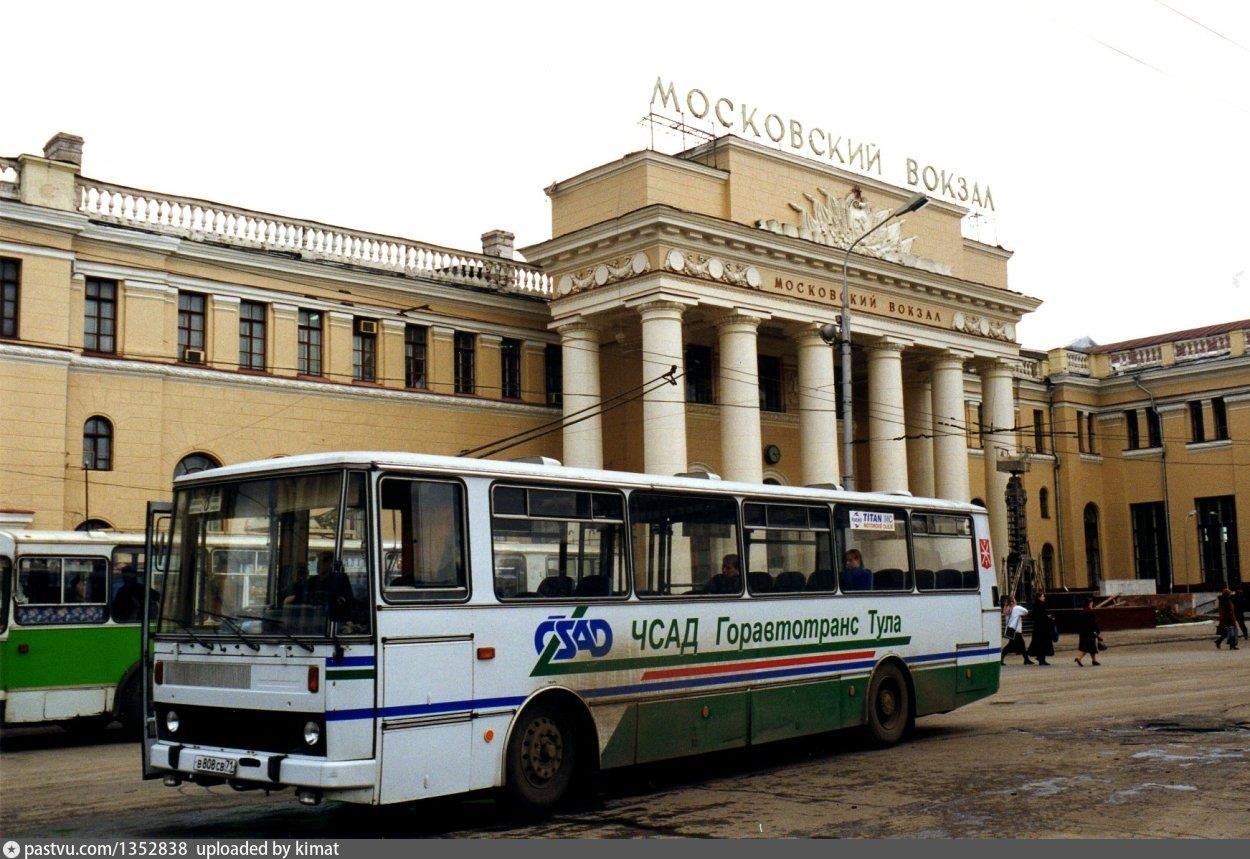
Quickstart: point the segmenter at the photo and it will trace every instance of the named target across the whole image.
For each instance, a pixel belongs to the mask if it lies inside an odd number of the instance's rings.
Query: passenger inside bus
[[[715,594],[739,594],[742,589],[741,565],[739,555],[730,553],[723,556],[721,572],[710,579],[707,592]]]
[[[845,554],[845,565],[843,574],[842,591],[862,591],[871,590],[873,586],[873,578],[871,570],[864,567],[862,555],[858,549],[851,548]]]

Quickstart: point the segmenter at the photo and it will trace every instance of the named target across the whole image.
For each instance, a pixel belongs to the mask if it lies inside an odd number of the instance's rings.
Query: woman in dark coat
[[[1099,635],[1099,629],[1092,600],[1088,600],[1083,609],[1077,616],[1078,634],[1078,656],[1073,660],[1079,665],[1084,666],[1083,659],[1086,654],[1090,655],[1093,666],[1101,665],[1097,659]]]
[[[1033,625],[1028,654],[1035,657],[1040,665],[1048,665],[1047,657],[1055,655],[1053,636],[1054,624],[1054,619],[1048,610],[1045,592],[1038,594],[1030,614]]]

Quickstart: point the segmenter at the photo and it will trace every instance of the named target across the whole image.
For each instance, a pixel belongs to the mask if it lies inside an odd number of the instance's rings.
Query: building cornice
[[[543,191],[548,197],[575,190],[591,182],[608,178],[649,163],[665,167],[683,170],[706,177],[723,180],[730,176],[727,171],[652,150],[642,150],[637,152],[630,153],[617,160],[588,170],[569,178],[552,183]]]

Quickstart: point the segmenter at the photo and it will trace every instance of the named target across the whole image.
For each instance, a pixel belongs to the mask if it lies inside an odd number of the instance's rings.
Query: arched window
[[[112,530],[113,526],[105,520],[95,518],[91,518],[84,521],[75,527],[75,531],[82,532]]]
[[[1091,586],[1097,586],[1101,581],[1101,564],[1099,522],[1099,512],[1097,506],[1091,502],[1084,507],[1084,529],[1087,569]]]
[[[174,478],[214,468],[220,467],[221,463],[209,454],[198,452],[183,457],[176,465],[173,474]]]
[[[87,420],[84,426],[83,441],[83,469],[88,470],[112,470],[113,452],[113,426],[107,418],[96,416]]]
[[[1040,507],[1041,515],[1043,519],[1050,519],[1049,489],[1045,487],[1039,489],[1038,499]]]
[[[1047,543],[1043,547],[1041,553],[1041,567],[1045,589],[1048,592],[1052,590],[1054,586],[1054,574],[1055,560],[1054,549],[1051,544]]]

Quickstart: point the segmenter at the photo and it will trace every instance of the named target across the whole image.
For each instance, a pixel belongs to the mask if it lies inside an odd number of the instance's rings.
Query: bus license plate
[[[232,776],[236,774],[237,768],[237,761],[231,759],[206,756],[197,756],[194,763],[194,771],[208,773],[215,775]]]

